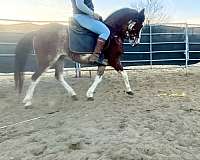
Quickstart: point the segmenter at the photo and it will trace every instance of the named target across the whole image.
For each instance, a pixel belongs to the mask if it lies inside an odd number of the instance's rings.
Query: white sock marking
[[[59,80],[61,83],[71,96],[72,96],[76,95],[75,91],[73,89],[65,80],[63,74],[60,74],[59,79]]]
[[[25,106],[30,106],[32,103],[31,102],[34,92],[36,86],[39,82],[40,80],[40,76],[36,81],[32,81],[26,93],[26,95],[23,101],[24,104],[25,102]]]
[[[133,91],[132,90],[130,86],[130,85],[127,73],[124,69],[123,71],[119,71],[120,75],[121,74],[124,81],[126,87],[126,91],[129,92]]]
[[[89,89],[88,90],[86,95],[88,98],[93,97],[94,92],[99,83],[102,81],[102,76],[96,75],[95,79],[93,83]]]

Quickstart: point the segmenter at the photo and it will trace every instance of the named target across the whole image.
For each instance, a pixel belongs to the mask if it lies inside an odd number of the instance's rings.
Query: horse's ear
[[[145,9],[143,8],[139,13],[140,15],[144,15]]]

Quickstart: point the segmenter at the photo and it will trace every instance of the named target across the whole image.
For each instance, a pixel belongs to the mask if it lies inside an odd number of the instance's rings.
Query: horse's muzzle
[[[140,38],[133,38],[135,39],[130,39],[129,42],[131,45],[132,46],[134,47],[140,44]]]

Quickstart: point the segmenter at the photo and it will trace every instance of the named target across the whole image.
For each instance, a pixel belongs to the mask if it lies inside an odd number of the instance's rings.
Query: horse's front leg
[[[88,100],[89,101],[93,101],[94,99],[94,92],[98,85],[102,80],[102,77],[104,73],[106,66],[98,66],[97,74],[93,83],[89,89],[88,90],[86,95]]]
[[[126,89],[126,93],[130,95],[133,95],[133,92],[130,86],[128,75],[126,71],[124,70],[119,58],[114,59],[113,57],[113,60],[111,64],[111,65],[122,77],[124,81]]]
[[[130,95],[133,95],[133,92],[130,86],[128,75],[126,71],[124,70],[119,70],[118,73],[121,74],[122,77],[124,81],[126,89],[126,93]]]

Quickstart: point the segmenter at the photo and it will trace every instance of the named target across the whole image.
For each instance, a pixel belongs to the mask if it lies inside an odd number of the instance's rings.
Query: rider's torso
[[[76,0],[71,0],[73,9],[73,14],[86,14],[79,9],[78,8],[76,5]],[[92,2],[92,0],[84,0],[84,4],[93,11],[94,11],[94,6]]]

